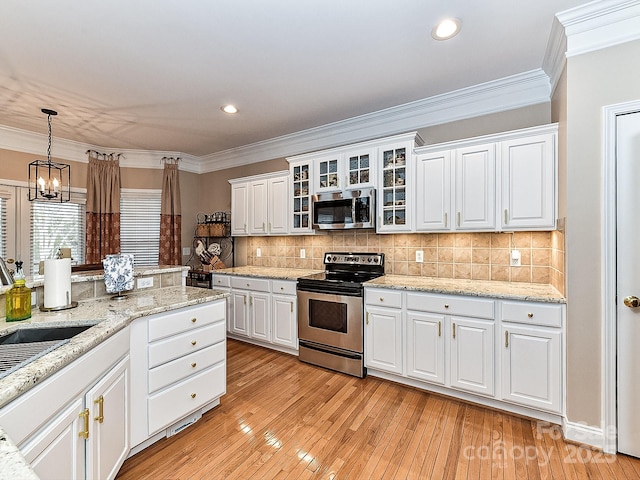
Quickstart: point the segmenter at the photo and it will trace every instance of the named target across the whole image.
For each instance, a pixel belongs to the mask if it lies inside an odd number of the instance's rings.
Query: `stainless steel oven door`
[[[320,293],[298,290],[297,294],[298,304],[298,334],[300,339],[361,353],[363,352],[363,298],[359,296],[350,296],[326,293]]]

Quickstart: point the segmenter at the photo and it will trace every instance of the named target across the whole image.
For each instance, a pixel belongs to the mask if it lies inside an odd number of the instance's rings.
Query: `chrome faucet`
[[[0,286],[7,286],[13,284],[13,277],[11,272],[8,268],[6,264],[4,259],[0,256]]]

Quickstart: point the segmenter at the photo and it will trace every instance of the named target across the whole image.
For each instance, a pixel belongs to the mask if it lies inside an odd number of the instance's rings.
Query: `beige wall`
[[[640,63],[634,60],[640,57],[640,40],[567,59],[566,181],[566,249],[568,314],[567,323],[567,418],[573,422],[582,422],[599,427],[601,423],[601,394],[602,374],[601,370],[602,294],[601,248],[602,224],[602,106],[640,99]]]

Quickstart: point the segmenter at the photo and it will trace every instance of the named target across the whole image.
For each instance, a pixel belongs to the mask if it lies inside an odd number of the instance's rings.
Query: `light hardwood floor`
[[[605,455],[598,451],[564,442],[558,428],[371,377],[362,380],[301,363],[296,357],[231,340],[228,344],[228,387],[220,406],[205,414],[202,419],[176,436],[158,442],[125,462],[117,480],[170,479],[471,479],[640,479],[640,460],[622,455]]]

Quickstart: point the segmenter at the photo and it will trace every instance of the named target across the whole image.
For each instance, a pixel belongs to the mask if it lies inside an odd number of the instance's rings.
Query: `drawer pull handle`
[[[284,290],[284,287],[280,287],[281,290]]]
[[[507,331],[505,331],[505,348],[508,348],[509,346],[509,332]]]
[[[438,337],[441,337],[442,333],[441,326],[441,321],[439,321],[438,324]]]
[[[366,324],[369,325],[369,312],[367,312],[366,319]]]
[[[456,337],[456,324],[454,323],[453,322],[452,327],[453,339],[457,338]]]
[[[459,228],[461,221],[461,216],[460,212],[457,212],[457,225]]]
[[[104,397],[101,395],[93,402],[98,405],[98,416],[94,417],[94,420],[98,421],[99,423],[103,423],[104,419]]]
[[[194,339],[192,342],[191,340],[191,345],[195,346],[197,343],[196,339],[195,341]]]
[[[448,228],[448,215],[446,211],[444,214],[444,227],[447,228]]]
[[[445,309],[448,309],[449,308],[449,304],[444,304]]]
[[[191,367],[194,368],[197,366],[197,363],[195,362],[191,364]]]
[[[90,413],[88,408],[85,408],[79,415],[79,417],[83,419],[83,422],[84,430],[78,433],[79,437],[86,439],[90,438],[89,437],[89,417]]]
[[[191,396],[192,399],[195,399],[197,395],[196,393],[192,393]]]
[[[249,287],[250,287],[250,283],[247,283],[246,286]]]
[[[197,319],[197,317],[196,319],[195,317],[191,319],[192,324],[193,323],[196,323]]]
[[[531,312],[530,312],[527,314],[528,318],[533,318],[534,316],[535,315]]]

